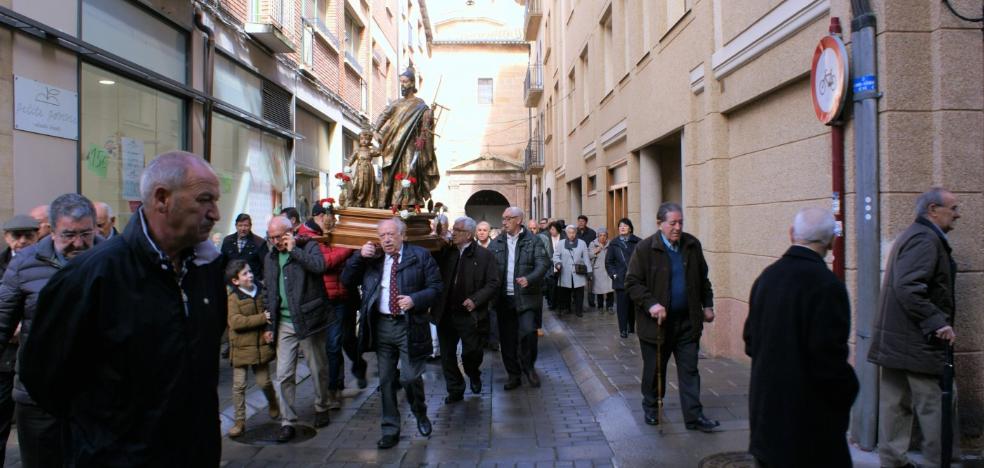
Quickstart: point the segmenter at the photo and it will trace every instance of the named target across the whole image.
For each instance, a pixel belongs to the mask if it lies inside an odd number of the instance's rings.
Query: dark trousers
[[[14,372],[0,372],[0,467],[4,465],[5,450],[11,427],[11,423],[13,418],[15,405],[12,399],[12,392],[14,376]]]
[[[63,441],[65,436],[63,423],[36,405],[16,403],[17,430],[21,461],[25,468],[62,466],[64,460]]]
[[[496,310],[493,304],[488,307],[489,330],[488,335],[488,343],[498,345],[500,340],[499,335],[499,329]]]
[[[620,332],[634,332],[635,328],[635,316],[634,305],[627,292],[625,289],[616,290],[616,295],[617,299],[616,303],[618,324]]]
[[[535,310],[526,310],[518,311],[515,306],[515,302],[513,296],[508,296],[497,305],[497,316],[499,327],[502,360],[510,380],[519,379],[521,374],[534,368],[537,355],[538,338],[536,333],[535,316]]]
[[[376,323],[378,336],[377,356],[382,406],[382,435],[400,434],[401,423],[395,380],[399,377],[399,383],[406,392],[407,400],[410,404],[413,414],[418,415],[426,414],[427,407],[425,401],[424,384],[422,378],[426,362],[426,356],[411,358],[408,351],[409,318],[405,315],[397,319],[377,318]]]
[[[368,364],[366,360],[362,358],[362,354],[358,348],[358,342],[356,334],[357,314],[359,304],[357,299],[354,303],[350,301],[343,316],[342,325],[342,348],[344,353],[351,360],[351,372],[357,378],[365,378]]]
[[[584,299],[584,287],[572,288],[567,288],[558,286],[558,296],[557,307],[563,311],[572,311],[578,315],[583,315]]]
[[[590,293],[591,289],[592,280],[590,278],[590,274],[587,285],[585,289],[587,293],[588,297],[588,304],[591,308],[596,306],[596,299],[594,294]]]
[[[543,283],[543,290],[549,309],[553,310],[556,304],[556,276],[551,275],[544,278]]]
[[[607,307],[613,307],[615,303],[615,298],[613,292],[608,292],[610,293],[592,295],[596,297],[596,304],[599,309],[604,309]]]
[[[488,328],[487,322],[483,327],[469,312],[462,310],[451,310],[449,314],[444,316],[438,328],[438,334],[441,352],[442,367],[449,395],[463,395],[466,385],[458,364],[457,349],[458,341],[462,343],[461,361],[466,375],[470,378],[479,378],[481,374],[479,369],[483,360],[485,341],[482,330]]]
[[[345,388],[344,381],[344,358],[342,353],[343,331],[344,325],[342,319],[336,319],[326,330],[326,353],[328,368],[328,390],[342,390]],[[337,318],[343,318],[346,311],[346,304],[342,301],[333,301],[329,300],[328,305],[335,313]]]
[[[643,398],[643,408],[647,415],[657,412],[657,398],[665,397],[667,366],[670,355],[674,356],[677,369],[678,383],[681,407],[685,423],[695,422],[702,414],[702,406],[699,400],[700,380],[698,369],[698,343],[691,339],[680,340],[676,339],[678,335],[667,330],[667,338],[662,346],[662,357],[658,356],[656,344],[640,340],[643,368],[641,387]],[[657,392],[657,358],[660,362],[660,383],[662,392]]]

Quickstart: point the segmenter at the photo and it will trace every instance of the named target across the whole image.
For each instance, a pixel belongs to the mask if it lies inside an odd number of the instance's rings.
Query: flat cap
[[[37,220],[27,215],[20,214],[14,216],[3,224],[3,231],[16,231],[39,230],[39,224]]]

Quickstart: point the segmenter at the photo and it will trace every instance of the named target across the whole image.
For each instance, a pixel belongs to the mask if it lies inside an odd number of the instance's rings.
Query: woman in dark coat
[[[608,274],[612,279],[612,284],[616,294],[616,304],[620,338],[627,338],[628,334],[635,332],[635,322],[634,305],[625,288],[625,278],[630,260],[638,243],[641,239],[634,235],[633,223],[627,218],[622,218],[618,224],[618,236],[609,242],[608,253],[605,260],[605,267]]]

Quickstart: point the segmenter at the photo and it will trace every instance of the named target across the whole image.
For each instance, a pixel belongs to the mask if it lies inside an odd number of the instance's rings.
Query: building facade
[[[0,218],[23,212],[62,193],[76,191],[114,207],[120,224],[126,223],[139,201],[139,177],[143,168],[157,153],[184,149],[206,157],[218,173],[221,185],[219,234],[232,233],[235,214],[246,211],[254,217],[254,230],[262,235],[267,220],[282,207],[295,206],[306,216],[314,200],[340,193],[332,175],[341,171],[362,130],[398,93],[398,75],[409,63],[425,69],[430,45],[429,23],[424,0],[30,0],[0,0],[0,53],[1,57],[0,105],[0,187]]]
[[[711,354],[744,359],[741,331],[751,285],[758,273],[782,254],[788,245],[788,227],[795,211],[806,206],[833,206],[832,130],[818,121],[812,106],[810,72],[814,49],[836,17],[843,26],[843,40],[852,49],[852,2],[845,0],[653,0],[526,0],[524,32],[531,45],[529,66],[534,79],[525,82],[526,102],[533,111],[527,169],[536,216],[571,219],[585,213],[594,225],[612,226],[624,215],[634,221],[638,235],[647,236],[656,232],[656,209],[663,201],[679,201],[685,208],[686,229],[702,240],[714,287],[717,319],[706,327],[701,347]],[[984,113],[983,52],[979,24],[959,20],[941,1],[875,1],[878,107],[877,146],[877,220],[882,266],[894,238],[913,220],[914,198],[932,185],[942,185],[958,194],[963,217],[951,237],[958,266],[958,331],[967,337],[959,343],[957,362],[964,435],[980,435],[984,414],[984,341],[976,331],[981,328],[984,252],[978,247],[984,240]],[[844,118],[846,191],[838,198],[844,215],[846,277],[859,330],[868,327],[876,304],[859,302],[856,232],[855,121],[849,99]],[[871,392],[872,373],[863,356],[852,357],[862,378],[863,392]],[[979,11],[979,1],[950,1],[954,8],[970,16]],[[855,419],[854,429],[871,423]]]

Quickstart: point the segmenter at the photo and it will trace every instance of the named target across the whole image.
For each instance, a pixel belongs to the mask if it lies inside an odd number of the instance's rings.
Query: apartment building
[[[138,180],[145,163],[161,152],[183,149],[200,154],[210,161],[220,177],[222,221],[217,231],[231,233],[236,213],[247,212],[254,216],[254,228],[261,235],[267,219],[281,207],[296,206],[306,215],[313,200],[338,193],[332,175],[340,170],[357,141],[357,133],[397,95],[399,72],[409,64],[425,68],[429,52],[429,24],[424,0],[0,0],[0,97],[0,218],[46,203],[60,193],[76,191],[114,206],[120,223],[126,223],[139,200]]]
[[[833,206],[832,130],[816,118],[811,99],[810,68],[815,48],[836,17],[843,26],[843,39],[852,50],[852,2],[845,0],[556,0],[525,0],[525,37],[532,44],[529,63],[532,79],[525,83],[526,103],[532,110],[527,169],[536,216],[571,219],[580,214],[610,228],[624,215],[632,219],[641,237],[656,232],[656,208],[664,201],[680,201],[685,209],[686,229],[702,240],[714,287],[717,319],[706,327],[701,348],[712,354],[745,360],[741,335],[751,284],[761,270],[780,256],[788,246],[788,227],[795,211],[806,206]],[[984,413],[984,341],[980,336],[982,301],[976,299],[984,288],[984,229],[984,90],[981,27],[951,14],[946,2],[894,1],[873,3],[876,32],[877,78],[876,196],[856,201],[855,120],[849,99],[844,117],[845,148],[844,193],[837,197],[843,212],[846,282],[854,302],[856,336],[865,336],[876,306],[879,260],[883,266],[893,240],[913,219],[914,197],[931,186],[941,184],[959,195],[963,216],[951,237],[958,266],[958,326],[967,338],[958,345],[958,373],[965,432],[980,434]],[[862,404],[871,405],[871,391],[877,399],[877,376],[862,356],[852,356],[862,380]],[[873,224],[875,243],[859,250],[874,253],[874,267],[859,261],[857,219]],[[949,1],[953,8],[970,16],[980,12],[979,1]],[[872,278],[870,286],[859,292],[859,277]],[[854,422],[870,432],[871,420]]]

